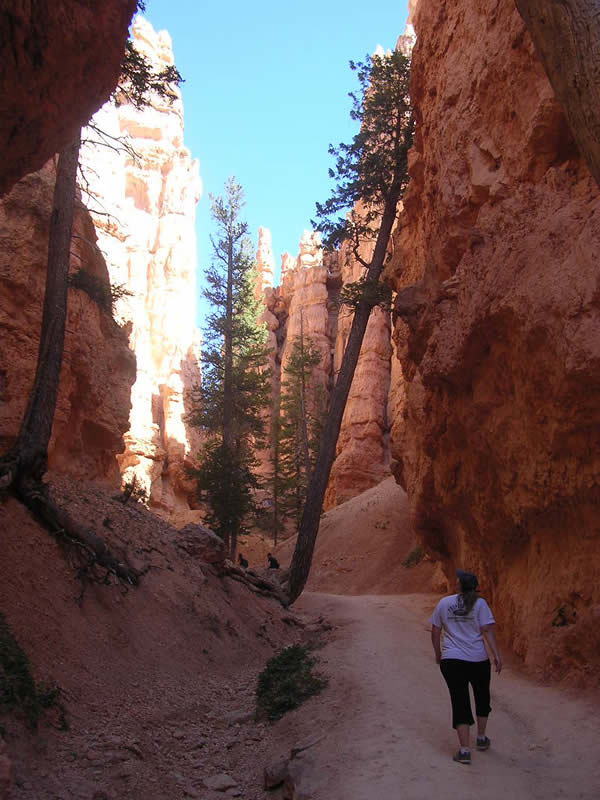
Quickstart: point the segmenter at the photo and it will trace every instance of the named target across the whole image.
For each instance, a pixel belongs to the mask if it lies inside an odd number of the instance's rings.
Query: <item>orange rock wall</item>
[[[127,334],[81,290],[70,289],[69,293],[64,355],[57,405],[49,451],[49,468],[81,477],[107,479],[118,484],[119,474],[115,454],[123,450],[122,436],[127,428],[130,404],[130,393],[135,374],[135,359],[127,344]],[[21,180],[0,202],[0,407],[0,453],[8,449],[16,437],[34,376],[37,358],[46,272],[47,246],[55,173],[54,162],[49,162],[44,169]],[[71,253],[71,271],[82,268],[108,284],[107,268],[95,243],[94,226],[85,209],[80,205],[76,208]]]
[[[393,448],[396,476],[406,489],[427,549],[443,559],[449,575],[460,564],[478,572],[499,620],[503,638],[539,673],[592,684],[600,680],[600,589],[595,578],[600,560],[600,403],[600,287],[597,264],[600,247],[600,193],[583,164],[515,5],[491,0],[458,0],[450,4],[421,0],[414,20],[417,36],[412,69],[412,90],[418,125],[410,163],[411,179],[388,279],[398,291],[394,332],[405,385],[394,393]]]
[[[390,475],[389,450],[389,419],[387,410],[390,381],[392,353],[390,315],[378,308],[374,308],[368,323],[345,409],[337,445],[337,454],[332,470],[325,498],[325,507],[330,508],[344,502],[379,483]],[[346,307],[340,307],[338,314],[334,346],[333,369],[335,375],[340,368],[353,317]],[[352,255],[348,248],[343,247],[337,258],[339,274],[344,284],[355,281],[364,275],[364,268]],[[371,253],[362,256],[367,260]]]
[[[124,53],[128,25],[136,5],[135,0],[104,0],[100,3],[84,3],[73,0],[3,0],[0,12],[0,41],[2,45],[2,65],[0,69],[0,95],[2,99],[2,112],[0,116],[0,195],[9,190],[20,177],[42,167],[49,158],[74,138],[77,131],[109,96],[117,82]]]
[[[322,364],[314,370],[313,381],[327,392],[331,391],[353,319],[347,308],[338,306],[337,300],[341,285],[358,279],[364,270],[349,252],[334,253],[324,257],[316,235],[304,231],[299,244],[299,253],[296,260],[284,253],[281,271],[281,286],[271,289],[273,260],[269,245],[270,239],[261,228],[257,257],[259,285],[266,288],[264,294],[266,307],[264,316],[274,354],[272,361],[274,396],[278,395],[282,373],[294,338],[300,334],[301,324],[305,335],[311,337],[322,353]],[[389,458],[389,426],[387,408],[391,366],[391,336],[389,315],[375,309],[368,326],[342,424],[337,450],[324,505],[329,508],[345,501],[378,483],[390,475]]]

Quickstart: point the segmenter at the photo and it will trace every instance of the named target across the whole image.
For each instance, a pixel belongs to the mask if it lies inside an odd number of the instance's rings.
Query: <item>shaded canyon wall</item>
[[[0,96],[2,100],[2,112],[0,116],[0,195],[4,194],[24,175],[40,169],[48,159],[74,139],[78,130],[107,99],[117,83],[120,72],[130,20],[136,6],[136,0],[107,0],[101,3],[84,3],[73,0],[4,0],[0,13],[0,41],[3,45],[0,73]]]
[[[122,450],[122,436],[128,426],[131,386],[135,376],[135,358],[129,349],[125,331],[82,290],[69,289],[63,365],[49,451],[49,468],[91,479],[107,479],[118,485],[120,473],[114,456]],[[0,202],[0,404],[0,451],[6,451],[16,439],[36,369],[45,284],[49,227],[55,178],[55,164],[52,160],[42,170],[19,181]],[[108,288],[107,267],[95,243],[95,231],[91,218],[81,203],[76,203],[70,263],[71,274],[81,268]]]
[[[110,0],[94,11],[76,2],[37,3],[33,14],[30,3],[10,0],[0,10],[0,38],[12,46],[4,50],[0,81],[3,104],[0,128],[0,246],[0,449],[8,449],[16,438],[36,367],[46,268],[49,225],[55,177],[55,159],[43,166],[56,150],[62,148],[110,94],[118,79],[130,19],[136,3],[132,0]],[[71,289],[69,295],[64,357],[49,455],[50,467],[92,478],[105,478],[117,483],[119,474],[114,454],[122,449],[122,435],[127,427],[130,388],[135,374],[135,360],[127,345],[127,336],[84,291]],[[95,244],[94,226],[80,202],[76,202],[70,264],[71,273],[82,267],[98,281],[108,287],[107,267]]]
[[[458,0],[451,4],[420,0],[414,21],[416,32],[411,88],[417,115],[417,130],[410,162],[411,180],[387,278],[397,291],[394,337],[400,359],[402,388],[396,392],[392,433],[395,476],[408,492],[416,521],[428,551],[443,559],[449,575],[457,565],[479,572],[485,595],[493,602],[503,636],[528,663],[545,675],[592,684],[600,680],[600,590],[595,579],[600,559],[600,286],[597,265],[600,248],[600,194],[583,163],[515,5],[491,0]]]

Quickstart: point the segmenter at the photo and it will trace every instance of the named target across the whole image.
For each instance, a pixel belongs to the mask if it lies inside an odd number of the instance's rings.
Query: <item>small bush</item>
[[[132,479],[123,484],[121,493],[116,499],[125,504],[131,499],[135,502],[146,504],[148,501],[148,493],[147,491],[135,475],[134,475]]]
[[[401,562],[403,567],[408,568],[415,566],[422,561],[425,555],[423,548],[418,544],[409,554],[405,560]]]
[[[0,614],[0,711],[21,711],[28,726],[35,730],[41,717],[49,708],[57,708],[60,713],[60,728],[66,728],[63,706],[59,703],[60,691],[59,687],[49,687],[35,683],[28,658],[16,640],[6,621],[4,615]]]
[[[124,297],[133,296],[133,293],[126,288],[124,284],[112,284],[108,281],[93,274],[84,269],[79,269],[69,275],[68,284],[70,287],[84,291],[99,307],[102,310],[114,317],[115,305],[119,299]]]
[[[281,718],[285,713],[297,707],[310,697],[321,692],[328,682],[326,678],[312,671],[316,660],[308,654],[308,649],[297,644],[285,648],[268,661],[264,670],[259,676],[256,693],[257,703],[257,716],[265,716],[269,719],[274,720]]]
[[[344,285],[340,293],[339,301],[341,305],[347,306],[356,312],[359,302],[365,301],[372,307],[376,306],[381,308],[385,311],[390,311],[392,304],[392,293],[390,288],[385,284],[379,281],[367,280],[366,277],[361,277],[357,281],[350,283]]]

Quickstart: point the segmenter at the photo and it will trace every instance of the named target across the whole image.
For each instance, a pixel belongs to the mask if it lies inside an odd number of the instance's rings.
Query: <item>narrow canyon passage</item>
[[[427,620],[438,596],[429,595],[367,596],[341,596],[305,593],[296,604],[298,610],[323,614],[335,627],[327,644],[319,653],[321,668],[331,681],[324,695],[312,701],[304,716],[308,731],[325,735],[307,754],[306,777],[314,800],[369,800],[398,797],[404,800],[422,800],[427,797],[448,797],[529,800],[556,798],[590,800],[600,795],[600,707],[597,698],[535,683],[508,666],[492,678],[492,711],[488,728],[493,747],[483,754],[473,750],[473,765],[464,767],[451,761],[458,742],[450,726],[450,705],[445,684],[434,661]]]

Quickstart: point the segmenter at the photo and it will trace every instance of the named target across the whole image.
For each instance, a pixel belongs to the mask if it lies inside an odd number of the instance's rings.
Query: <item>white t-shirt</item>
[[[430,619],[431,624],[443,630],[441,659],[458,659],[475,662],[487,660],[488,656],[481,635],[481,627],[490,624],[494,624],[495,620],[489,607],[485,600],[479,596],[469,614],[465,612],[462,595],[455,594],[441,599],[435,609]]]

